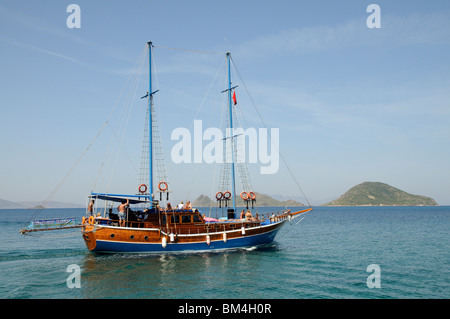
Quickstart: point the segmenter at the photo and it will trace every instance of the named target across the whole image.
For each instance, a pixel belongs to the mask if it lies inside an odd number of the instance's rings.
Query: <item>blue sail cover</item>
[[[76,226],[76,218],[74,217],[66,217],[64,218],[45,219],[35,220],[31,221],[30,225],[26,228],[29,230],[50,229],[64,228],[69,227]]]

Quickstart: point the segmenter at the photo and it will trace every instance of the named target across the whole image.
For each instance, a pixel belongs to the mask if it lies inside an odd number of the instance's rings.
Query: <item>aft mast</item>
[[[148,122],[149,128],[149,195],[151,199],[153,195],[153,168],[152,149],[153,151],[152,142],[152,107],[153,103],[152,80],[152,42],[150,41],[146,44],[148,44],[149,52],[149,89],[148,100],[149,124]]]
[[[234,153],[233,118],[232,95],[231,90],[237,87],[231,87],[232,82],[231,81],[231,53],[227,51],[226,57],[227,55],[228,71],[228,90],[227,88],[228,93],[229,107],[230,125],[230,129],[231,149],[232,158],[231,163],[231,169],[232,187],[232,191],[233,207],[235,213],[236,211],[236,202],[235,179],[235,172]]]

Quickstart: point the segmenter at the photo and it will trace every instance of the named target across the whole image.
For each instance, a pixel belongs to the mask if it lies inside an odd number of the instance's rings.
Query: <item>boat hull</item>
[[[286,223],[302,213],[312,210],[306,209],[302,211],[292,213],[288,210],[281,214],[264,222],[238,221],[193,225],[188,228],[182,228],[180,224],[177,228],[149,228],[121,227],[97,223],[83,224],[82,235],[88,249],[93,252],[100,253],[153,253],[157,254],[174,253],[187,253],[221,251],[253,247],[260,247],[272,243],[280,228]]]
[[[244,237],[230,239],[225,242],[222,240],[211,241],[209,245],[205,242],[168,243],[164,248],[161,243],[143,243],[123,242],[113,241],[97,240],[97,245],[92,251],[100,253],[182,253],[186,253],[216,251],[220,251],[232,249],[237,249],[263,246],[272,243],[279,229],[276,229],[266,233]]]
[[[161,254],[168,253],[186,253],[205,252],[220,251],[263,246],[272,243],[281,226],[285,223],[285,220],[266,227],[258,227],[258,229],[246,229],[244,235],[240,229],[238,234],[232,234],[227,231],[224,239],[224,232],[215,233],[211,233],[209,242],[206,235],[195,235],[182,237],[178,236],[172,243],[169,236],[161,236],[158,241],[147,242],[141,241],[123,241],[98,238],[98,230],[94,231],[83,231],[83,237],[89,250],[98,253],[151,253]],[[112,227],[107,229],[103,228],[102,231],[113,231]],[[120,229],[114,229],[115,232],[120,232]],[[126,231],[130,234],[130,229]]]

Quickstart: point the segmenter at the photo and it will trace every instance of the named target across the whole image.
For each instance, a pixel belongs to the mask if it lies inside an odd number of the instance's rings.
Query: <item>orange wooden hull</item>
[[[312,208],[292,213],[288,211],[269,219],[263,221],[235,220],[209,223],[202,220],[197,223],[169,223],[157,225],[151,222],[143,223],[131,223],[123,227],[110,223],[83,223],[82,234],[87,247],[90,251],[104,253],[142,253],[195,252],[234,249],[249,247],[255,247],[270,244],[275,237],[279,229],[289,220],[302,213],[308,212]]]

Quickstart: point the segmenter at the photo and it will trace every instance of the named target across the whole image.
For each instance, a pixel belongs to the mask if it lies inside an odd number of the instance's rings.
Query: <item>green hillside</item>
[[[364,182],[364,183],[354,186],[339,198],[324,205],[325,206],[437,206],[437,203],[431,198],[423,196],[410,194],[386,184],[378,182]]]
[[[304,206],[304,204],[294,200],[279,201],[269,196],[260,193],[256,193],[256,205],[259,207],[266,207],[270,206],[275,207],[287,207]],[[210,205],[215,206],[217,205],[217,201],[213,201],[207,196],[202,194],[193,202],[193,206],[198,207],[209,207]],[[243,200],[239,197],[236,204],[239,207],[245,207],[246,205]]]

